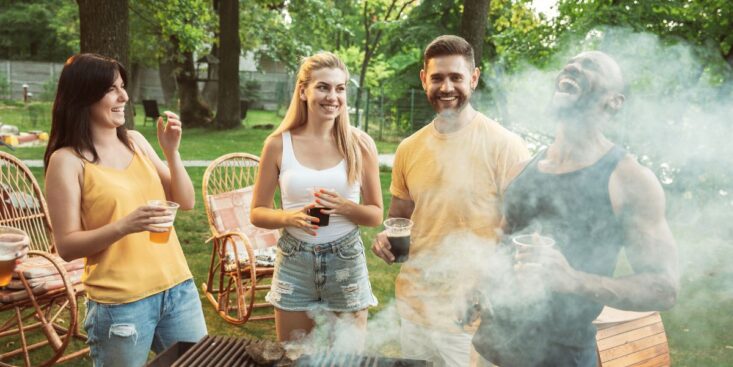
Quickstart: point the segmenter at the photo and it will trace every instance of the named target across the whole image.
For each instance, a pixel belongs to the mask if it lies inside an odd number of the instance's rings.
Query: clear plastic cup
[[[384,221],[384,225],[388,239],[390,243],[390,251],[395,257],[395,262],[401,263],[407,261],[409,258],[409,251],[411,240],[411,229],[414,223],[410,219],[404,218],[390,218]]]
[[[23,250],[29,246],[30,240],[26,232],[12,227],[4,226],[0,226],[0,286],[5,286],[11,281],[12,274],[16,267],[17,259],[21,257],[24,252]]]
[[[536,233],[534,234],[523,234],[512,237],[512,243],[514,244],[516,253],[529,254],[530,256],[526,257],[524,263],[527,264],[539,264],[543,248],[549,248],[555,245],[555,240],[550,237],[540,235]]]
[[[149,200],[147,204],[150,206],[161,207],[167,209],[171,218],[171,222],[159,223],[154,224],[151,226],[168,229],[164,232],[150,232],[150,240],[155,243],[164,244],[168,243],[173,226],[177,210],[180,205],[176,203],[171,201],[159,200]]]

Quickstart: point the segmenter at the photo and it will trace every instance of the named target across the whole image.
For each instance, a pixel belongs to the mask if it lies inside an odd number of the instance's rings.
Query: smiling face
[[[110,86],[106,94],[98,101],[93,104],[90,109],[90,117],[92,124],[96,124],[104,126],[115,127],[124,125],[125,121],[125,105],[128,100],[127,92],[125,91],[122,77],[118,73],[112,86]]]
[[[555,81],[555,90],[552,100],[552,105],[558,113],[600,112],[610,105],[615,109],[621,107],[617,102],[623,88],[623,80],[620,69],[614,60],[604,53],[596,51],[582,53],[572,58],[558,75]]]
[[[305,87],[301,89],[300,96],[301,100],[306,102],[309,120],[333,120],[340,115],[342,111],[346,108],[346,73],[342,70],[338,68],[323,68],[312,71],[310,81]]]
[[[462,55],[449,55],[436,57],[429,59],[424,70],[421,70],[420,76],[424,90],[426,91],[427,97],[434,109],[438,114],[453,113],[457,114],[466,106],[477,83],[479,74],[478,69],[472,68],[468,61]]]

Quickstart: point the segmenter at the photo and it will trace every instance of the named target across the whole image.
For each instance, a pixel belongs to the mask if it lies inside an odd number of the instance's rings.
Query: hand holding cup
[[[411,240],[411,229],[414,223],[410,219],[404,218],[389,218],[384,223],[385,231],[390,247],[390,252],[394,257],[394,261],[400,263],[407,261],[409,257],[409,251]]]
[[[168,221],[151,223],[151,227],[155,227],[156,231],[150,231],[150,240],[155,243],[163,244],[168,243],[171,232],[179,204],[171,201],[159,200],[149,200],[147,205],[157,208],[163,208],[167,214]]]

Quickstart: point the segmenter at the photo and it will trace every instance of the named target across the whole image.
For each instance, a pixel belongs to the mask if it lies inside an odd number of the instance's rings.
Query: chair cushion
[[[231,231],[242,232],[247,238],[255,253],[258,265],[272,266],[274,262],[275,246],[280,236],[280,232],[276,230],[265,229],[257,227],[251,224],[249,218],[253,189],[252,185],[244,188],[219,194],[208,196],[211,212],[216,229],[220,233]],[[240,264],[247,263],[248,257],[243,243],[238,237],[234,237]],[[234,254],[231,246],[227,246],[227,258],[231,263],[235,262]]]
[[[8,303],[21,301],[29,298],[28,292],[24,288],[19,276],[19,272],[23,273],[32,289],[33,294],[40,295],[49,291],[63,288],[63,282],[61,277],[56,268],[44,257],[27,257],[20,260],[13,274],[13,277],[7,286],[0,288],[0,303]],[[79,259],[69,262],[65,261],[56,255],[52,255],[64,268],[67,272],[70,282],[74,285],[80,284],[83,273],[84,263],[84,259]]]

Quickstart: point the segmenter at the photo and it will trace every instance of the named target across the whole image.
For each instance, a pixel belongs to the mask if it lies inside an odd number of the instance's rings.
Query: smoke
[[[497,118],[524,137],[533,153],[549,145],[555,133],[556,122],[549,118],[548,107],[554,88],[554,80],[566,61],[581,51],[600,50],[612,56],[621,67],[627,84],[626,101],[622,110],[605,128],[606,136],[626,149],[656,174],[666,192],[668,221],[678,243],[681,283],[682,288],[676,307],[664,315],[671,343],[677,338],[684,339],[679,333],[693,333],[698,346],[720,346],[721,336],[719,323],[733,323],[730,317],[712,321],[715,305],[733,305],[733,273],[728,263],[733,254],[733,246],[729,240],[733,234],[733,145],[729,142],[733,134],[733,85],[730,68],[714,50],[697,48],[680,41],[661,40],[654,35],[615,28],[593,30],[562,52],[545,68],[539,69],[528,66],[513,74],[495,81],[494,89],[502,91],[506,101],[501,115],[484,105],[474,105],[488,115]],[[622,258],[617,273],[631,271]]]
[[[548,106],[554,89],[554,79],[567,60],[583,50],[600,50],[614,58],[622,69],[627,86],[625,106],[605,128],[606,135],[614,142],[622,146],[656,174],[666,192],[668,221],[678,244],[682,290],[675,308],[663,315],[669,339],[674,350],[676,340],[686,340],[682,333],[692,333],[697,347],[719,346],[722,337],[719,324],[732,322],[729,315],[717,313],[724,321],[711,318],[712,308],[722,303],[733,305],[733,274],[726,260],[733,257],[733,246],[729,240],[733,235],[733,181],[730,174],[733,163],[733,144],[728,143],[733,133],[733,87],[730,80],[723,77],[722,68],[711,61],[710,53],[679,42],[666,42],[653,35],[611,28],[592,32],[563,51],[545,69],[526,67],[493,83],[492,89],[502,91],[504,101],[501,116],[486,103],[476,103],[482,100],[480,90],[473,95],[472,104],[486,115],[497,119],[524,137],[533,153],[550,144],[555,132],[556,122],[549,118]],[[441,317],[454,314],[456,322],[471,303],[471,294],[465,290],[476,284],[509,281],[502,277],[513,265],[504,257],[492,257],[486,241],[468,231],[458,231],[444,240],[438,251],[416,256],[404,265],[421,271],[423,280],[434,282],[446,292],[442,301],[425,298],[427,313]],[[368,354],[398,355],[400,335],[398,305],[392,301],[380,312],[370,316],[364,350]],[[455,188],[453,194],[460,198],[471,197],[473,186],[467,184],[475,178],[456,156],[441,157],[455,163],[458,174],[443,172],[443,184]],[[534,294],[531,289],[501,297],[509,307],[527,307],[527,292],[533,295],[542,294],[539,280]],[[353,330],[337,321],[338,348],[346,350],[362,340],[351,338]],[[630,266],[621,255],[616,274],[631,273]]]

